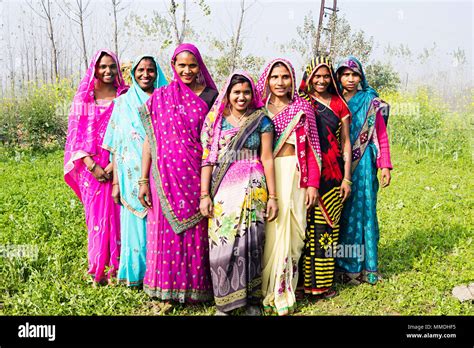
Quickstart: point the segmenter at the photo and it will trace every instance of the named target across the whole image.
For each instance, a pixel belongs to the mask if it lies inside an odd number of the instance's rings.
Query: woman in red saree
[[[310,102],[315,112],[322,158],[322,168],[319,189],[319,201],[317,206],[308,212],[308,222],[304,252],[303,270],[304,276],[304,293],[324,298],[334,297],[336,293],[332,287],[334,278],[335,260],[332,252],[337,244],[339,236],[339,222],[344,201],[349,197],[351,190],[351,146],[349,134],[350,114],[348,107],[338,93],[331,61],[326,57],[319,56],[313,59],[306,68],[299,90],[300,95]]]

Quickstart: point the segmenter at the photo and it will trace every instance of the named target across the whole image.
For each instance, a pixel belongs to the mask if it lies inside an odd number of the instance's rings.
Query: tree
[[[348,55],[352,55],[357,56],[362,63],[366,63],[372,52],[373,46],[373,36],[366,37],[365,32],[361,30],[353,31],[349,23],[344,16],[339,16],[333,14],[331,20],[331,27],[335,28],[332,41],[333,45],[330,55],[334,62]],[[303,25],[297,27],[298,39],[293,39],[287,44],[281,45],[280,49],[284,52],[288,49],[298,52],[306,62],[313,57],[321,53],[329,53],[330,40],[323,40],[320,42],[319,53],[316,46],[315,38],[317,37],[318,29],[314,19],[313,13],[310,11],[304,18]]]
[[[389,92],[397,90],[401,82],[399,75],[393,68],[390,64],[382,63],[377,61],[372,64],[367,65],[365,72],[366,77],[369,83],[373,88],[379,92]]]
[[[86,12],[90,4],[90,0],[85,1],[81,0],[75,0],[75,6],[69,2],[64,2],[64,5],[68,11],[65,11],[61,5],[60,8],[67,17],[78,25],[80,34],[81,41],[82,57],[84,64],[85,69],[89,68],[88,67],[88,57],[84,29],[84,22],[86,18],[91,14]]]
[[[255,2],[245,7],[245,0],[241,0],[239,17],[237,25],[230,39],[226,40],[220,40],[214,37],[209,40],[210,46],[216,49],[219,54],[218,58],[206,57],[206,59],[210,64],[213,75],[217,81],[222,81],[238,67],[248,71],[252,75],[256,76],[264,62],[264,58],[256,56],[250,54],[245,56],[242,55],[243,48],[242,37],[242,30],[246,12],[257,2]]]
[[[119,28],[117,14],[125,9],[125,7],[120,7],[122,4],[122,0],[111,0],[112,5],[112,9],[114,21],[113,31],[114,29],[113,38],[114,46],[116,54],[119,55],[119,49],[118,40]]]
[[[55,38],[55,34],[53,22],[53,8],[51,0],[39,0],[40,9],[38,10],[33,6],[31,2],[27,4],[32,10],[35,13],[41,18],[46,21],[47,25],[47,32],[51,47],[51,76],[54,76],[54,80],[58,81],[59,76],[58,69],[58,55],[57,46]]]

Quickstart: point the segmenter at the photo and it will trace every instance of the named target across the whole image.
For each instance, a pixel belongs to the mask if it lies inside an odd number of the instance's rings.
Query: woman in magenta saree
[[[95,54],[86,73],[79,86],[75,96],[70,110],[68,130],[64,158],[64,178],[66,182],[73,190],[84,205],[85,215],[88,232],[88,273],[93,276],[94,283],[103,283],[115,276],[118,267],[119,245],[119,215],[120,207],[114,203],[111,195],[112,187],[111,178],[112,166],[109,162],[110,153],[101,147],[103,139],[114,104],[111,100],[127,91],[127,87],[122,77],[117,57],[113,52],[103,49]]]
[[[208,224],[199,211],[200,179],[202,148],[200,141],[200,132],[209,109],[217,95],[216,87],[196,47],[190,44],[182,44],[175,49],[171,62],[174,77],[169,85],[156,89],[145,105],[140,108],[140,114],[147,136],[144,144],[139,199],[148,208],[147,227],[147,243],[146,270],[144,280],[144,291],[149,295],[165,301],[170,300],[186,302],[206,301],[212,299],[212,290],[209,267]]]

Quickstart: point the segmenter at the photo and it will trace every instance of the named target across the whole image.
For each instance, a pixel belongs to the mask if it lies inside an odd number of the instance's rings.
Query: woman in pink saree
[[[156,89],[144,106],[140,108],[140,114],[147,136],[143,145],[142,177],[139,181],[140,189],[139,198],[143,205],[148,208],[146,272],[144,279],[144,291],[149,295],[165,301],[169,300],[185,302],[207,301],[212,299],[212,289],[209,266],[208,223],[200,213],[199,207],[202,146],[200,142],[200,133],[206,116],[218,93],[215,85],[196,47],[190,44],[182,44],[175,49],[171,62],[174,77],[169,85]]]
[[[86,73],[79,86],[75,96],[70,110],[68,130],[64,158],[64,179],[84,205],[85,215],[88,232],[88,274],[92,275],[94,284],[101,284],[105,283],[115,276],[118,266],[120,226],[119,221],[120,206],[115,204],[111,196],[112,186],[112,164],[109,160],[110,153],[101,147],[104,135],[114,106],[113,99],[127,91],[127,87],[123,80],[119,65],[119,61],[114,53],[103,48],[95,54]]]

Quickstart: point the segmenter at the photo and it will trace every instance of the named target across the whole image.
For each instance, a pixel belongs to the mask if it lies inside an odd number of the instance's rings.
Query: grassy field
[[[381,232],[379,264],[383,279],[375,286],[338,286],[339,295],[333,299],[315,302],[301,301],[297,315],[474,315],[473,303],[461,303],[450,295],[454,286],[474,282],[473,201],[474,183],[472,179],[472,158],[441,158],[437,156],[411,152],[397,145],[392,148],[394,168],[392,185],[379,193],[379,216]],[[40,253],[35,261],[25,258],[0,258],[0,315],[156,315],[160,310],[158,303],[149,299],[142,291],[132,290],[122,286],[93,288],[86,275],[87,265],[87,237],[82,206],[62,180],[62,150],[40,155],[0,154],[0,245],[36,245]],[[172,315],[213,315],[213,305],[177,306],[166,313]]]

